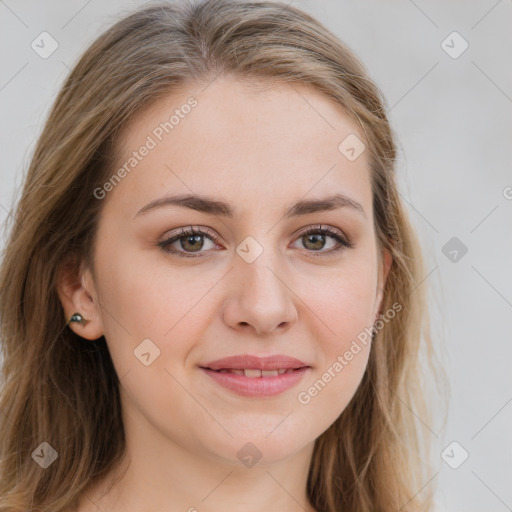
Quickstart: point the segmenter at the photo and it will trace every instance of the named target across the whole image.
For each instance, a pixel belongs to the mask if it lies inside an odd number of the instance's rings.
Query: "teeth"
[[[225,369],[217,370],[221,373],[230,373],[251,378],[268,377],[274,377],[286,373],[290,373],[295,370],[291,368],[289,369],[270,370],[248,369]]]
[[[231,370],[227,370],[231,373],[233,373],[237,375],[243,376],[244,374],[244,370],[238,369],[233,369]]]
[[[261,377],[262,375],[262,371],[258,369],[244,369],[243,371],[245,376],[253,378],[254,377]]]

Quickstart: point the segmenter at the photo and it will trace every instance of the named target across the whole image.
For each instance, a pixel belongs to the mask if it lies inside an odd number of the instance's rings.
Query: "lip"
[[[220,359],[199,366],[202,371],[220,385],[238,395],[257,398],[277,395],[296,385],[301,381],[305,374],[311,371],[311,367],[298,359],[281,354],[263,357],[244,354]],[[222,369],[254,369],[265,370],[292,369],[295,371],[275,376],[250,377],[217,371]]]
[[[217,371],[201,367],[200,369],[220,385],[229,390],[239,395],[257,398],[272,396],[277,395],[294,386],[300,382],[305,374],[311,371],[311,367],[303,367],[292,372],[270,377],[249,377],[228,373],[221,373]]]
[[[203,364],[199,365],[202,368],[214,370],[227,369],[254,369],[267,370],[290,369],[297,369],[310,366],[308,364],[295,358],[280,354],[262,357],[246,354],[227,357]]]

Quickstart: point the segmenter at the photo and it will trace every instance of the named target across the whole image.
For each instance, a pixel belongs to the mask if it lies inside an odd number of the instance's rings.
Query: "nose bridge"
[[[256,304],[273,302],[285,299],[285,294],[283,280],[279,275],[284,273],[284,266],[279,261],[279,249],[271,244],[271,237],[266,237],[265,242],[257,242],[253,239],[247,240],[240,245],[237,250],[239,260],[237,263],[237,270],[242,285],[241,290],[245,299]],[[248,253],[241,252],[248,249]]]
[[[237,249],[237,260],[235,265],[233,286],[230,287],[230,295],[226,312],[226,320],[232,326],[250,324],[258,333],[269,332],[284,324],[289,324],[295,320],[297,315],[292,292],[286,284],[286,267],[282,263],[279,248],[271,244],[272,237],[270,236],[259,242],[249,237],[242,242]]]

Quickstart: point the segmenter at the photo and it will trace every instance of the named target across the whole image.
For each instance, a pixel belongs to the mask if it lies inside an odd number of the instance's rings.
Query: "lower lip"
[[[252,378],[225,372],[221,373],[210,369],[201,368],[201,370],[222,386],[242,396],[255,397],[264,397],[277,395],[294,386],[303,378],[304,374],[310,370],[310,367],[303,367],[292,372],[270,377],[256,377]]]

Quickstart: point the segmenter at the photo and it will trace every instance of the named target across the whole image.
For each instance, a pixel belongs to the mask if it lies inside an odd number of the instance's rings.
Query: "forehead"
[[[216,192],[271,202],[269,192],[281,196],[331,192],[337,187],[359,196],[360,203],[369,200],[368,193],[370,186],[367,156],[365,151],[355,161],[350,161],[340,150],[340,144],[350,136],[365,141],[357,125],[329,98],[309,86],[263,82],[248,82],[220,76],[210,84],[196,84],[158,99],[136,115],[118,136],[114,171],[124,165],[129,171],[115,192],[118,196],[122,189],[125,196],[150,198],[163,190],[215,194]],[[139,154],[144,146],[151,147],[142,158]]]

